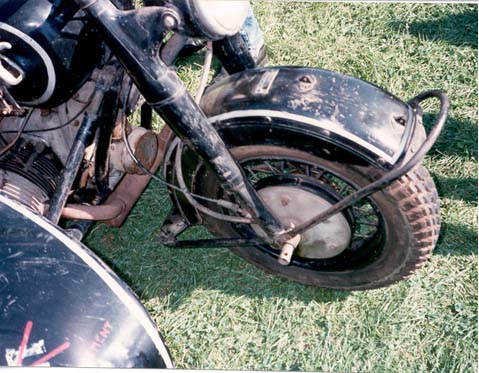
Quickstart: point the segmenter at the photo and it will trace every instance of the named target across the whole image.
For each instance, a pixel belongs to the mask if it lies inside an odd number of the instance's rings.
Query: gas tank
[[[46,108],[51,108],[57,106],[71,97],[89,77],[94,69],[102,60],[104,49],[102,43],[94,29],[88,22],[82,12],[75,6],[73,1],[57,0],[0,0],[0,41],[6,41],[12,45],[12,49],[2,51],[3,55],[11,60],[21,68],[25,75],[24,80],[18,85],[10,88],[10,92],[19,103],[28,106]]]

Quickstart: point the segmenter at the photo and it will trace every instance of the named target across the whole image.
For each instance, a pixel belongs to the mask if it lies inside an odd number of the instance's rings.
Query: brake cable
[[[182,193],[191,205],[198,210],[214,218],[235,223],[251,224],[252,220],[248,217],[241,217],[222,214],[212,210],[196,201],[195,198],[203,200],[207,202],[213,203],[219,206],[237,213],[242,213],[241,209],[237,204],[224,200],[219,200],[210,198],[192,193],[187,188],[183,176],[181,168],[181,156],[183,145],[180,139],[176,139],[177,144],[172,144],[172,148],[176,147],[175,170],[180,187],[170,183],[151,172],[142,164],[134,154],[126,134],[126,121],[122,121],[121,124],[123,142],[129,155],[138,167],[146,174],[155,180],[178,192]],[[211,64],[213,54],[211,40],[207,44],[207,49],[205,57],[205,61],[199,86],[194,100],[199,103],[205,89]],[[123,112],[126,113],[126,106],[127,100],[131,87],[126,90],[123,100]]]

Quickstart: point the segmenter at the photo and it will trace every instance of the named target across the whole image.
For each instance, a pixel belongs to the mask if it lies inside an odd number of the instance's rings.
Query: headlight
[[[212,39],[221,39],[227,36],[233,35],[239,32],[244,23],[249,7],[249,0],[183,0],[177,2],[184,2],[186,7],[182,8],[187,12],[186,16],[193,22],[197,31],[204,35],[193,35],[196,36],[206,36]],[[176,1],[173,3],[176,5]]]
[[[249,0],[142,0],[146,6],[167,6],[172,5],[182,14],[183,22],[177,31],[192,37],[201,38],[207,38],[213,40],[218,40],[238,33],[243,25],[249,9]]]

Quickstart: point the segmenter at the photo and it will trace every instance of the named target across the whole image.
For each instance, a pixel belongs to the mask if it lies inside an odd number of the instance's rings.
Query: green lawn
[[[141,298],[164,336],[178,368],[213,369],[242,369],[401,372],[477,372],[477,6],[461,4],[390,4],[282,3],[255,3],[255,10],[265,33],[271,65],[298,65],[315,66],[356,76],[375,83],[405,100],[428,88],[443,88],[449,93],[452,104],[447,128],[425,161],[433,176],[441,197],[443,225],[439,243],[430,261],[409,280],[385,289],[352,293],[307,287],[270,276],[245,263],[225,249],[195,250],[175,250],[159,246],[156,236],[169,207],[166,191],[160,185],[151,184],[122,229],[113,229],[97,224],[86,243],[111,265]],[[183,65],[179,71],[191,88],[199,75],[201,59],[193,57],[193,66]],[[437,113],[437,105],[425,107],[432,114]],[[197,237],[204,235],[200,230],[191,234]]]

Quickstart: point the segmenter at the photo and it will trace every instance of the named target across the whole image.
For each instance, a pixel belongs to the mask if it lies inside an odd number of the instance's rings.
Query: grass
[[[230,369],[401,372],[477,372],[477,6],[461,4],[390,4],[284,3],[260,2],[253,5],[264,30],[271,65],[296,65],[315,66],[357,76],[377,84],[405,100],[428,88],[443,88],[449,93],[452,103],[447,128],[425,161],[433,176],[441,196],[443,227],[439,243],[430,261],[409,280],[384,289],[351,293],[303,286],[268,275],[254,268],[224,249],[200,250],[195,249],[175,250],[159,246],[156,236],[169,207],[167,195],[161,186],[151,183],[122,229],[113,229],[97,224],[86,243],[109,263],[139,295],[163,334],[178,368],[201,369]],[[189,88],[195,85],[199,74],[201,59],[194,57],[179,69]],[[438,108],[433,105],[426,108],[433,118]],[[204,237],[204,231],[191,232],[191,237]]]

